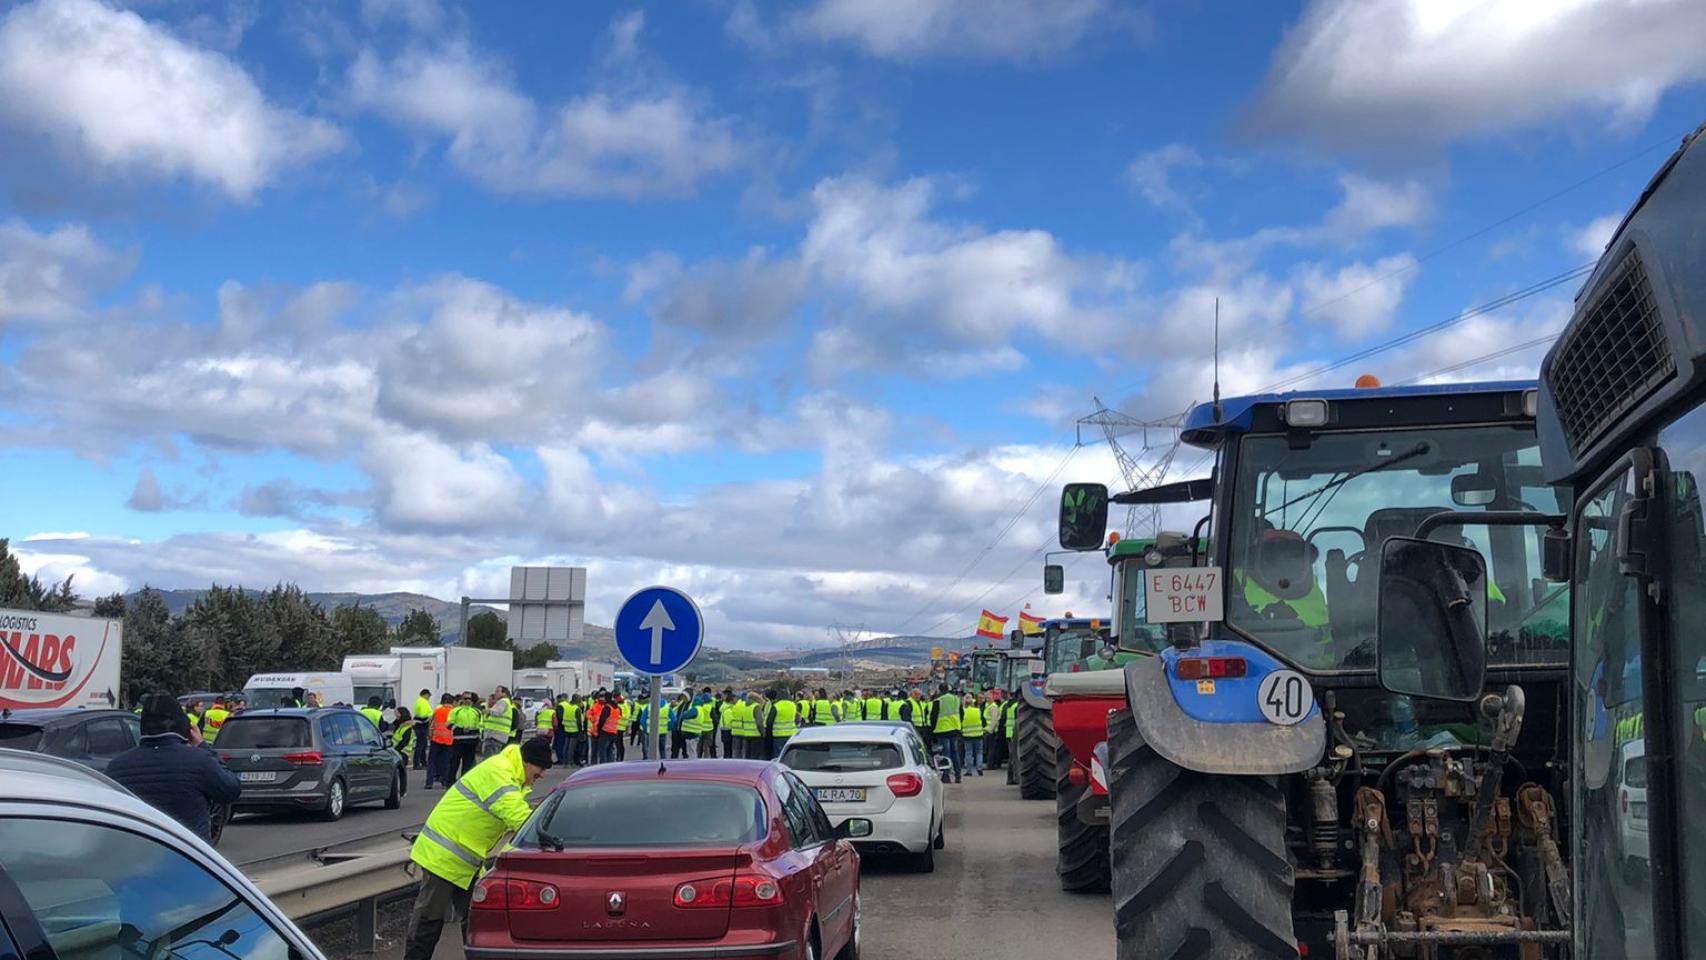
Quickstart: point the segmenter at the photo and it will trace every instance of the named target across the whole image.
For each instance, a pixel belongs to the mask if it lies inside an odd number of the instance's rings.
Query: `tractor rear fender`
[[[1215,651],[1191,650],[1185,656],[1245,655],[1250,674],[1243,680],[1200,683],[1179,680],[1171,674],[1178,657],[1172,650],[1161,656],[1129,662],[1122,670],[1126,699],[1141,737],[1162,757],[1181,768],[1212,774],[1241,775],[1297,774],[1319,764],[1326,748],[1326,727],[1318,705],[1311,708],[1303,720],[1290,726],[1266,720],[1254,699],[1262,677],[1283,667],[1263,652],[1244,644],[1210,640],[1207,645],[1229,648]]]

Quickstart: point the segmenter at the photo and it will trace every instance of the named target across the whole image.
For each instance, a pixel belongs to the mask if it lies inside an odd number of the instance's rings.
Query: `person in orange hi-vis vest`
[[[428,750],[426,770],[426,788],[431,789],[436,782],[447,789],[452,781],[451,770],[454,751],[454,732],[448,719],[456,701],[451,694],[445,693],[431,715],[430,728],[430,742]]]

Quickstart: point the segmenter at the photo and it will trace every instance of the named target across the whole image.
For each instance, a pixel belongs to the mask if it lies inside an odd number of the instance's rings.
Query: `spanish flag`
[[[977,637],[991,639],[1003,639],[1008,618],[999,616],[985,609],[981,611],[976,632]]]
[[[1026,611],[1019,612],[1019,622],[1021,633],[1027,637],[1041,634],[1043,618]]]

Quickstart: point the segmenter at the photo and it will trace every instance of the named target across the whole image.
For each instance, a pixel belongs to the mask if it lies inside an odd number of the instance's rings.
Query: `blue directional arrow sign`
[[[614,626],[617,649],[622,658],[637,671],[650,674],[670,673],[679,670],[692,661],[699,651],[703,640],[703,618],[695,602],[683,592],[670,587],[654,586],[637,591],[624,602],[617,615]]]

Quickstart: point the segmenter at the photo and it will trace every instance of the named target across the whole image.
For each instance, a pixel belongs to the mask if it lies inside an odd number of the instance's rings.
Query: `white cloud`
[[[1299,269],[1297,278],[1304,324],[1319,318],[1333,325],[1335,334],[1344,340],[1354,341],[1389,328],[1406,291],[1417,275],[1418,261],[1408,253],[1384,258],[1373,263],[1354,262],[1331,272],[1319,264],[1309,264]]]
[[[1261,129],[1279,136],[1312,138],[1329,144],[1377,148],[1495,133],[1582,113],[1627,125],[1644,121],[1666,90],[1706,78],[1706,5],[1694,0],[1567,0],[1553,3],[1422,0],[1313,0],[1276,52],[1255,119]]]
[[[1174,182],[1174,171],[1180,169],[1194,169],[1203,165],[1203,158],[1195,149],[1181,143],[1170,143],[1139,155],[1127,168],[1126,175],[1128,181],[1148,203],[1163,211],[1181,214],[1195,220],[1196,216],[1191,198],[1184,189]]]
[[[517,439],[536,434],[541,425],[560,424],[584,407],[605,360],[606,328],[584,314],[524,302],[491,285],[462,277],[447,277],[403,292],[395,299],[405,316],[394,334],[394,346],[376,362],[377,412],[390,420],[453,438]]]
[[[1241,237],[1225,240],[1205,239],[1193,233],[1177,236],[1171,244],[1172,252],[1186,267],[1222,271],[1243,269],[1268,252],[1278,248],[1307,248],[1323,246],[1354,247],[1379,231],[1417,225],[1430,216],[1431,204],[1426,187],[1417,181],[1386,182],[1347,172],[1337,177],[1342,196],[1316,223],[1297,226],[1267,226]]]
[[[73,590],[81,596],[90,598],[125,592],[129,590],[129,582],[125,577],[107,572],[92,565],[91,557],[74,553],[46,552],[22,548],[15,545],[11,551],[24,575],[41,579],[45,583],[57,583],[71,577]],[[86,535],[75,540],[86,539]]]
[[[1587,260],[1597,260],[1604,252],[1622,221],[1625,214],[1613,213],[1595,219],[1572,233],[1568,238],[1567,248]]]
[[[814,215],[801,246],[801,259],[830,294],[850,297],[860,326],[842,325],[830,334],[840,340],[829,349],[859,353],[855,339],[870,339],[873,348],[895,353],[904,339],[934,338],[948,345],[986,350],[1019,334],[1034,334],[1057,343],[1083,345],[1113,326],[1136,281],[1137,267],[1125,261],[1071,256],[1052,233],[1040,229],[997,230],[936,220],[930,216],[937,185],[918,178],[891,187],[856,178],[822,180],[812,192]]]
[[[101,171],[188,178],[212,185],[234,198],[244,201],[292,168],[340,148],[343,135],[331,124],[270,104],[246,72],[229,58],[188,44],[131,11],[115,9],[93,0],[43,0],[14,8],[0,23],[0,122],[45,135]]]
[[[639,36],[645,25],[645,15],[643,10],[635,10],[617,17],[611,24],[610,31],[611,57],[619,60],[632,59],[638,52],[638,44]]]
[[[482,442],[456,448],[421,434],[387,433],[371,439],[363,455],[363,465],[373,479],[377,499],[376,512],[381,521],[401,529],[444,529],[485,530],[503,526],[520,515],[524,501],[524,484],[509,461]]]
[[[906,61],[933,57],[1020,61],[1056,56],[1075,46],[1093,30],[1112,19],[1108,0],[817,0],[811,6],[794,14],[787,25],[793,33],[817,40],[848,43],[875,57]],[[750,35],[754,29],[750,16],[743,19],[737,33]]]
[[[63,319],[76,315],[92,297],[122,280],[134,268],[136,254],[117,252],[101,245],[83,225],[63,225],[48,233],[37,233],[17,220],[0,222],[0,326],[10,321]]]
[[[361,53],[349,73],[352,100],[418,132],[448,138],[448,160],[467,175],[497,190],[572,196],[678,196],[692,193],[703,179],[734,168],[746,152],[730,120],[709,114],[680,89],[661,89],[617,95],[595,92],[575,97],[553,108],[542,107],[517,89],[499,65],[479,55],[463,41],[432,48],[417,47],[389,61],[368,50]]]

